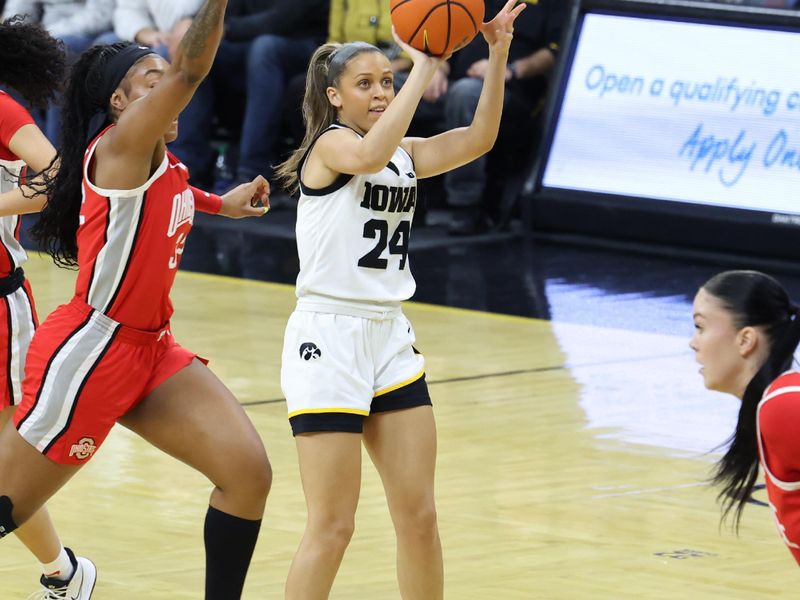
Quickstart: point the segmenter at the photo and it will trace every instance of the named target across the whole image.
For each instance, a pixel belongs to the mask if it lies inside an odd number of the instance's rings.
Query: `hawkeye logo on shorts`
[[[89,437],[84,437],[79,440],[77,444],[72,445],[69,455],[70,457],[74,456],[80,460],[84,460],[90,457],[94,453],[97,448],[94,439]]]
[[[311,360],[315,360],[321,357],[321,350],[313,343],[308,342],[301,344],[299,351],[300,357],[304,360],[308,361]]]

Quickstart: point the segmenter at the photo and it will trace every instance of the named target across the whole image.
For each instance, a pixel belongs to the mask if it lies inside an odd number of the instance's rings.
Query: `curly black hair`
[[[66,69],[66,53],[62,42],[54,38],[39,24],[25,21],[22,16],[15,16],[0,23],[0,59],[2,66],[0,73],[0,84],[10,87],[17,91],[32,105],[38,107],[46,107],[49,101],[53,99],[63,82]]]

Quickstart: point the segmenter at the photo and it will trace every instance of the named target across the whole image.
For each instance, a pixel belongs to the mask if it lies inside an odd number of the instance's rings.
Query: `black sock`
[[[204,534],[206,553],[206,585],[205,600],[240,600],[247,572],[256,543],[262,520],[250,520],[239,518],[209,507],[205,522]]]

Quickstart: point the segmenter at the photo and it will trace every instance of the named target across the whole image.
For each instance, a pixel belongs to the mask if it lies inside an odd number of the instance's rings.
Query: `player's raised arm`
[[[514,21],[524,8],[525,4],[515,5],[518,0],[508,0],[505,6],[490,22],[482,24],[481,31],[490,49],[489,62],[480,98],[474,118],[469,127],[453,129],[429,138],[406,138],[402,144],[414,158],[418,178],[430,177],[448,171],[473,161],[490,150],[496,141],[503,107],[506,70],[509,49],[513,36]]]
[[[223,23],[227,0],[206,0],[178,47],[173,63],[169,64],[162,60],[146,66],[141,73],[128,73],[129,78],[138,77],[134,83],[151,88],[146,94],[137,98],[122,88],[111,99],[111,107],[120,111],[116,129],[108,139],[108,147],[114,155],[134,158],[146,156],[153,153],[156,146],[190,100],[198,86],[211,69],[223,32]],[[141,65],[137,63],[131,70]],[[100,153],[105,149],[97,148]]]

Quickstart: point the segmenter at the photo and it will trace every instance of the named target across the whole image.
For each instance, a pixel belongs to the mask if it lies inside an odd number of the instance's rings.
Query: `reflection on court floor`
[[[720,529],[713,491],[705,484],[714,455],[708,453],[727,437],[737,408],[734,401],[704,391],[687,343],[690,321],[680,330],[655,332],[615,326],[596,326],[570,317],[569,307],[551,299],[553,322],[419,304],[406,307],[424,352],[439,431],[438,504],[445,555],[447,597],[460,600],[643,598],[777,598],[794,588],[795,569],[764,507],[747,508],[739,537]],[[99,569],[97,600],[195,600],[202,597],[203,563],[202,526],[210,486],[201,477],[118,427],[90,464],[53,499],[50,508],[66,544],[95,560]],[[276,479],[244,596],[247,600],[282,598],[285,574],[304,527],[305,507],[278,379],[281,336],[295,297],[290,286],[183,273],[176,281],[174,331],[179,342],[211,359],[211,367],[241,400],[266,442]],[[394,577],[394,540],[380,484],[365,454],[363,487],[354,537],[331,597],[336,600],[394,600],[400,597]],[[16,539],[0,541],[0,599],[24,598],[37,587],[37,564]],[[27,269],[42,317],[70,295],[72,275],[34,256]]]

